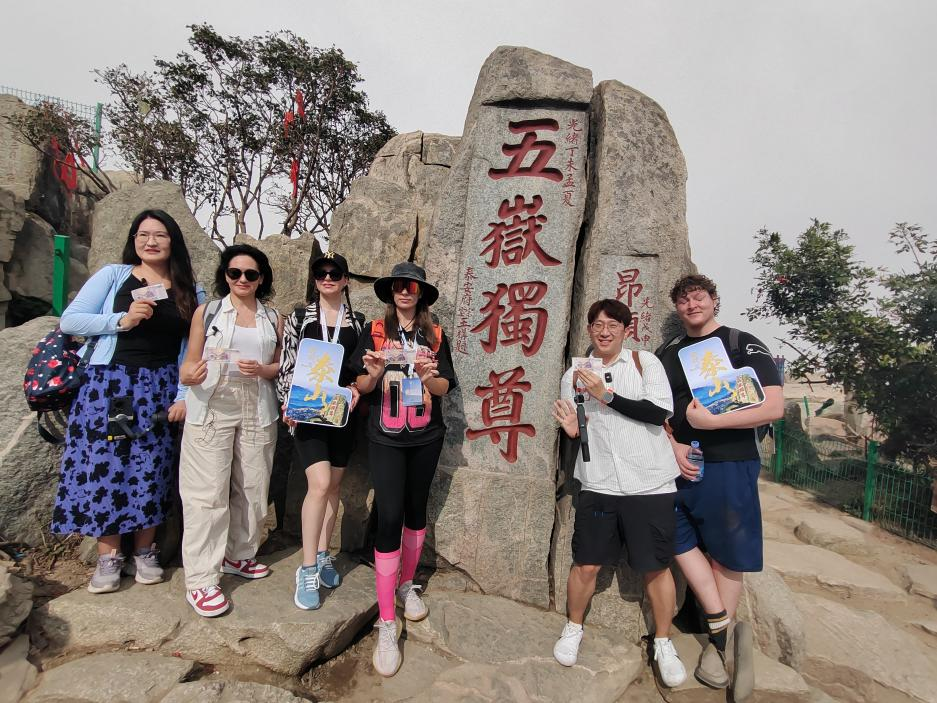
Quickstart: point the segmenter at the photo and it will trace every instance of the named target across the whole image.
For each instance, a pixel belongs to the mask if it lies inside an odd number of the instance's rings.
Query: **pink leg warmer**
[[[398,549],[393,552],[385,553],[374,551],[376,588],[380,618],[386,621],[395,620],[395,592],[402,551]]]
[[[426,528],[414,531],[404,526],[402,536],[402,551],[401,584],[413,579],[420,557],[425,538]]]

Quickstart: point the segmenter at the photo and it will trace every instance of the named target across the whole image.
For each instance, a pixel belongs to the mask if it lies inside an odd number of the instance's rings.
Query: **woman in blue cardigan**
[[[179,385],[179,367],[191,318],[199,300],[189,255],[179,225],[163,210],[145,210],[133,220],[123,252],[123,264],[106,265],[88,280],[60,318],[62,332],[97,339],[84,382],[71,408],[51,531],[82,534],[98,538],[98,564],[87,589],[94,594],[118,590],[125,557],[121,553],[121,535],[133,532],[135,578],[138,583],[157,583],[163,579],[154,542],[156,529],[165,519],[171,501],[173,442],[167,422],[157,422],[159,412],[168,414],[169,423],[185,419],[185,387]],[[119,413],[134,415],[129,424],[139,436],[119,438],[122,433],[108,418]],[[145,300],[134,290],[161,285],[167,297]]]

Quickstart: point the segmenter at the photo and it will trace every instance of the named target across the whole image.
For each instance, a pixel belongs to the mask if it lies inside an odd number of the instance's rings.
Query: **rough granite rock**
[[[905,566],[904,570],[905,586],[910,593],[916,594],[937,601],[937,565],[929,564],[910,564]]]
[[[267,684],[233,681],[201,680],[178,684],[162,699],[159,703],[300,703],[305,700],[282,688]]]
[[[588,344],[586,312],[592,302],[605,296],[618,299],[630,306],[637,320],[633,335],[625,338],[627,347],[653,351],[673,329],[669,290],[676,279],[695,270],[690,257],[686,216],[686,162],[665,112],[654,100],[619,81],[603,81],[596,86],[591,106],[591,123],[593,146],[585,234],[577,266],[570,327],[570,354],[581,355]]]
[[[55,599],[36,610],[30,626],[49,643],[50,653],[74,654],[111,649],[146,648],[210,664],[237,665],[247,661],[286,675],[298,675],[314,662],[332,657],[343,650],[375,612],[373,572],[364,566],[353,566],[340,557],[335,566],[343,576],[342,588],[326,593],[322,608],[314,612],[298,610],[293,603],[296,569],[301,560],[301,552],[287,551],[265,556],[265,562],[271,566],[272,576],[251,583],[230,575],[222,578],[222,587],[232,600],[232,611],[217,619],[200,618],[186,602],[182,569],[169,570],[169,582],[145,587],[125,578],[120,591],[97,599],[82,588]]]
[[[805,641],[803,617],[797,607],[793,593],[778,572],[768,566],[761,572],[747,573],[744,580],[744,587],[748,600],[749,610],[752,616],[752,625],[759,647],[765,654],[798,671],[801,669],[805,653]]]
[[[96,654],[66,663],[43,672],[36,687],[24,699],[25,703],[143,703],[158,703],[178,683],[191,673],[196,666],[194,662],[149,652],[110,652]]]
[[[798,672],[761,653],[756,649],[754,654],[755,688],[752,696],[747,699],[747,703],[804,703],[810,700],[810,688]],[[677,687],[670,689],[658,684],[661,695],[669,703],[709,703],[719,700],[730,700],[723,691],[715,691],[696,680],[692,672],[699,658],[705,639],[701,636],[680,634],[672,638],[678,652],[688,671],[688,676],[685,682]]]
[[[30,107],[15,96],[4,94],[0,96],[0,186],[14,193],[22,200],[29,200],[34,194],[42,163],[40,155],[34,148],[21,140],[7,121],[10,117],[18,117],[32,111]]]
[[[58,317],[40,317],[17,327],[0,330],[0,344],[5,351],[0,370],[0,488],[0,536],[5,540],[41,544],[41,530],[48,529],[58,480],[61,449],[42,440],[36,429],[36,414],[28,409],[23,393],[22,385],[27,363],[35,344],[58,324]]]
[[[889,620],[875,612],[850,608],[845,605],[815,595],[797,594],[796,602],[804,617],[806,640],[806,657],[802,672],[808,683],[821,689],[835,700],[856,703],[871,701],[934,703],[937,699],[937,658],[922,649],[919,639],[895,626]]]
[[[29,651],[29,638],[25,635],[21,635],[0,651],[0,703],[17,703],[25,692],[33,686],[37,676],[37,671],[35,667],[27,658]]]
[[[906,593],[882,575],[857,564],[834,552],[812,546],[766,541],[764,547],[765,564],[774,568],[790,583],[800,583],[820,586],[845,597],[859,597],[896,602],[905,602]]]
[[[795,529],[795,535],[805,543],[826,549],[845,555],[858,555],[867,554],[869,547],[863,533],[841,520],[838,516],[821,513],[811,513],[804,516],[800,523]]]
[[[409,699],[415,701],[544,701],[549,700],[618,701],[643,666],[640,650],[622,638],[619,633],[599,627],[590,627],[581,647],[577,664],[570,668],[560,667],[552,657],[553,645],[565,622],[563,617],[501,598],[469,593],[434,592],[427,594],[430,612],[428,619],[407,625],[407,639],[427,645],[455,660],[459,665],[446,667],[422,694]]]
[[[130,223],[142,211],[148,209],[162,209],[174,218],[181,228],[197,279],[206,289],[210,290],[219,259],[219,249],[197,222],[177,185],[163,181],[149,181],[141,185],[129,185],[105,197],[95,205],[93,221],[93,238],[87,266],[92,274],[105,264],[119,263],[129,232]]]
[[[12,639],[14,634],[22,623],[28,616],[32,609],[33,583],[14,573],[4,564],[0,564],[0,648]]]

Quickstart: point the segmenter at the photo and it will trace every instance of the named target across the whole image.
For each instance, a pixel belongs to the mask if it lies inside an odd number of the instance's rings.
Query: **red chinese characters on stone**
[[[541,119],[509,122],[508,127],[511,133],[524,135],[519,144],[502,144],[502,153],[512,158],[507,167],[502,169],[491,168],[488,172],[489,177],[495,180],[512,177],[537,177],[559,182],[563,178],[561,170],[546,167],[556,150],[556,144],[551,141],[537,139],[537,131],[558,131],[559,125],[554,119]],[[530,166],[523,165],[526,158],[531,152],[536,153]]]
[[[519,366],[504,372],[490,371],[489,376],[489,385],[476,387],[474,394],[482,399],[481,412],[481,419],[484,429],[466,429],[466,436],[470,441],[487,435],[493,444],[500,445],[503,435],[507,435],[504,448],[499,447],[500,454],[510,463],[515,463],[517,459],[519,435],[533,437],[537,434],[532,424],[520,423],[525,393],[531,389],[531,384],[523,379],[526,370]]]
[[[507,266],[521,264],[531,253],[545,266],[560,265],[560,261],[548,255],[540,246],[536,238],[547,221],[547,216],[539,214],[543,201],[541,195],[535,195],[531,202],[526,202],[523,196],[516,195],[512,206],[509,200],[503,200],[497,213],[502,222],[490,223],[491,230],[481,241],[490,243],[482,252],[482,256],[490,256],[486,264],[492,268],[497,268],[502,263]]]
[[[469,331],[473,333],[486,333],[486,337],[480,342],[484,351],[490,353],[494,351],[499,341],[503,347],[520,343],[524,356],[530,356],[537,353],[544,339],[548,318],[548,310],[536,306],[544,297],[548,289],[547,283],[539,281],[511,284],[498,283],[496,291],[486,291],[481,294],[488,300],[480,310],[484,315],[483,320]]]

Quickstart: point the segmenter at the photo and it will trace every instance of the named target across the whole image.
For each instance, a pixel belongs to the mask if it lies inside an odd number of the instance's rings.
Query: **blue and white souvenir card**
[[[713,414],[722,414],[760,405],[765,400],[765,394],[754,369],[750,367],[734,368],[722,340],[718,338],[710,338],[683,348],[677,353],[693,396]]]
[[[326,426],[341,427],[347,425],[352,399],[351,391],[338,385],[344,352],[343,345],[320,340],[304,338],[299,345],[285,413],[286,417],[299,422]]]

